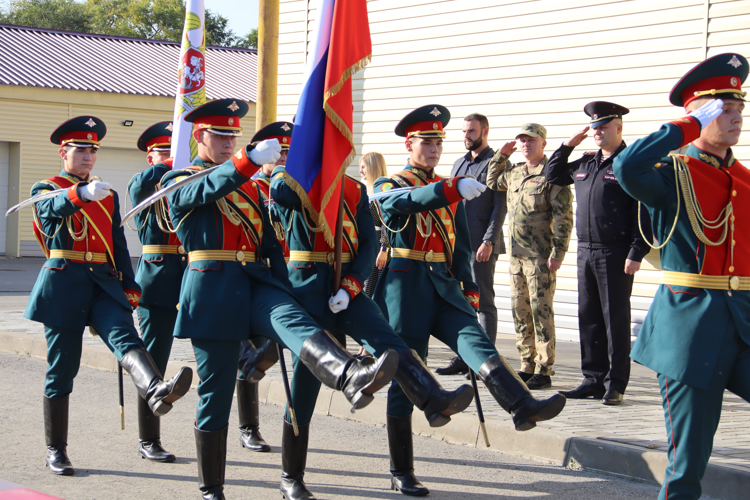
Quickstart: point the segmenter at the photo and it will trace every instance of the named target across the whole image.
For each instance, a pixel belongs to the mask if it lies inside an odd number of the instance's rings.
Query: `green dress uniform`
[[[669,152],[691,143],[700,136],[701,123],[689,115],[664,125],[659,131],[635,142],[615,158],[614,171],[623,188],[647,208],[652,220],[655,239],[665,245],[660,250],[663,278],[631,354],[633,359],[657,372],[662,395],[669,450],[669,461],[659,499],[698,499],[701,495],[701,481],[711,454],[713,440],[720,418],[723,394],[726,388],[750,402],[750,265],[747,259],[750,247],[750,175],[729,149],[723,159],[691,144],[684,155],[668,156]],[[671,94],[671,103],[682,106],[701,95],[725,99],[742,99],[744,94],[739,87],[748,75],[748,61],[738,54],[721,54],[699,64],[676,85]],[[719,217],[721,223],[713,228],[691,223],[690,218],[699,213],[708,220]],[[696,203],[688,207],[679,188],[688,189]],[[678,189],[675,171],[682,172]]]
[[[261,167],[251,160],[255,147],[251,145],[240,150],[229,161],[217,166],[198,157],[191,168],[169,172],[161,182],[166,187],[185,177],[210,168],[210,174],[167,195],[170,219],[188,254],[188,268],[183,276],[178,314],[174,334],[177,338],[190,338],[195,354],[200,382],[198,386],[199,401],[195,424],[200,488],[204,499],[223,499],[227,431],[240,351],[240,343],[254,332],[288,347],[327,385],[343,392],[354,408],[362,408],[373,399],[371,393],[392,379],[397,359],[392,352],[382,357],[389,362],[361,366],[315,323],[293,297],[282,252],[263,204],[259,186],[249,178]],[[205,104],[188,114],[185,119],[194,123],[194,129],[222,135],[237,135],[241,130],[240,119],[247,111],[248,105],[240,100],[222,99]]]
[[[120,216],[118,194],[114,192],[99,201],[87,201],[81,197],[81,192],[94,178],[82,179],[63,170],[60,175],[37,183],[32,188],[32,197],[54,189],[68,189],[63,193],[36,203],[34,207],[34,232],[47,258],[31,293],[25,313],[25,318],[43,323],[48,347],[44,403],[46,440],[48,448],[46,463],[53,473],[67,475],[75,473],[66,454],[68,422],[68,401],[80,363],[83,331],[87,325],[94,329],[130,375],[153,415],[159,416],[167,413],[175,402],[189,389],[192,372],[185,368],[168,383],[162,381],[161,374],[148,354],[133,324],[132,311],[137,305],[141,289],[135,281]],[[106,133],[106,127],[99,119],[85,116],[72,119],[62,125],[52,134],[51,141],[63,148],[98,149],[99,143]]]

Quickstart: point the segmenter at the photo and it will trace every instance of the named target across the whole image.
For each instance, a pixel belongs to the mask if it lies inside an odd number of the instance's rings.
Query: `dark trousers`
[[[693,500],[701,497],[701,484],[712,450],[714,436],[720,421],[724,391],[727,389],[750,402],[750,347],[741,340],[734,326],[729,326],[736,332],[726,336],[727,340],[721,349],[714,373],[707,389],[697,389],[660,374],[658,376],[662,396],[668,443],[669,464],[665,472],[665,477],[659,496],[659,500]]]
[[[142,339],[148,352],[151,356],[162,375],[165,373],[169,358],[173,341],[173,332],[178,312],[176,308],[167,308],[144,305],[139,305],[137,310]]]
[[[82,348],[83,329],[68,329],[45,324],[45,334],[47,342],[47,368],[44,394],[49,398],[65,397],[73,391],[73,381],[79,370]],[[119,361],[126,353],[135,348],[142,348],[143,344],[133,324],[132,313],[97,286],[86,323],[95,329],[101,339]]]
[[[624,392],[627,386],[630,373],[631,319],[630,300],[633,284],[633,275],[626,274],[624,270],[629,248],[585,248],[586,242],[580,242],[578,250],[578,309],[582,372],[584,376],[584,384],[597,386]]]
[[[498,319],[497,310],[495,303],[494,278],[496,263],[500,254],[492,253],[488,261],[484,262],[476,262],[476,251],[472,251],[471,260],[472,275],[479,288],[480,296],[478,310],[478,319],[480,324],[487,334],[493,346],[496,340]]]

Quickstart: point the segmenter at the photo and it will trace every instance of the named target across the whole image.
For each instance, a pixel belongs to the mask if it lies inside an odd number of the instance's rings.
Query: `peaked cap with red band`
[[[171,121],[163,121],[155,124],[145,130],[139,138],[137,144],[139,150],[149,153],[153,150],[162,151],[169,151],[171,148],[171,140],[173,125]]]
[[[79,148],[93,147],[98,149],[101,141],[107,133],[107,129],[103,121],[97,118],[89,116],[80,116],[65,122],[56,129],[50,137],[50,141],[54,144],[62,146],[71,146]]]
[[[194,130],[206,129],[213,133],[218,135],[238,137],[242,135],[242,128],[240,124],[240,119],[246,115],[249,109],[248,105],[245,101],[238,99],[219,99],[207,103],[193,110],[184,117],[185,121],[194,123]]]
[[[427,105],[416,109],[405,116],[397,125],[395,131],[396,135],[409,138],[414,137],[428,138],[445,137],[444,129],[450,121],[450,113],[448,109],[441,105]]]
[[[293,123],[281,121],[269,124],[260,129],[253,137],[251,141],[252,146],[264,140],[273,139],[277,139],[283,150],[288,150],[290,146],[291,142]]]
[[[747,79],[749,67],[747,59],[740,54],[732,53],[726,53],[709,58],[692,68],[675,86],[670,93],[670,102],[677,106],[685,107],[690,102],[700,97],[710,97],[715,98],[745,100],[746,92],[742,92],[741,84]]]

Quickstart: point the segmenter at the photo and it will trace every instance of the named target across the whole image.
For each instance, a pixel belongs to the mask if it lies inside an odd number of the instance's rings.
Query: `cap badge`
[[[233,101],[227,108],[234,112],[238,110],[239,108],[239,107],[236,103],[236,101]]]
[[[235,120],[231,117],[229,117],[228,120],[228,125],[233,125],[234,121]]]
[[[735,69],[742,65],[741,61],[739,61],[736,55],[733,55],[728,64],[733,66]]]
[[[286,132],[287,132],[291,129],[290,128],[285,122],[280,128]]]
[[[440,115],[441,113],[437,108],[436,106],[430,113],[432,115],[436,117]]]
[[[283,143],[287,143],[288,142],[288,138],[287,137],[283,137],[282,140]]]
[[[84,124],[90,127],[92,127],[96,126],[96,122],[91,118],[89,118],[89,120]]]
[[[171,132],[173,131],[173,125],[171,121],[165,128],[167,128],[165,129]]]
[[[598,114],[594,114],[591,116],[592,120],[597,120],[598,118]]]
[[[733,77],[730,79],[730,83],[732,87],[737,86],[738,82],[737,78]]]
[[[170,135],[168,138],[168,142],[170,143],[172,142],[172,138]]]
[[[93,138],[93,135],[90,133],[87,134],[87,139],[90,140],[94,139]]]
[[[531,126],[527,124],[525,125],[524,125],[523,129],[526,130],[530,130],[531,128]]]
[[[436,122],[434,122],[432,126],[434,130],[437,130],[438,128],[438,123]]]

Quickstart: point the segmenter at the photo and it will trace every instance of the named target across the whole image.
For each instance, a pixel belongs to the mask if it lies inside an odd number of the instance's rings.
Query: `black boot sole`
[[[167,414],[172,408],[172,404],[185,395],[189,390],[191,386],[193,373],[191,369],[183,366],[178,374],[174,385],[171,392],[165,397],[155,404],[152,408],[153,414],[160,417]]]
[[[391,382],[395,375],[398,367],[398,355],[394,352],[386,354],[372,382],[359,391],[351,401],[352,405],[351,411],[353,414],[356,410],[364,408],[374,400],[373,394]]]
[[[240,441],[241,447],[254,452],[268,452],[272,451],[272,449],[270,445],[262,445],[250,446],[246,445],[240,438]]]
[[[524,431],[529,430],[535,427],[537,422],[549,420],[557,416],[562,411],[566,404],[566,400],[564,396],[558,394],[548,399],[555,399],[552,403],[548,405],[535,415],[529,417],[515,422],[515,427],[517,431]]]
[[[430,427],[437,428],[445,425],[451,421],[451,415],[459,413],[465,410],[471,403],[474,397],[474,392],[472,387],[464,386],[459,389],[459,393],[448,408],[438,413],[435,413],[427,417]]]
[[[426,488],[416,489],[412,491],[400,489],[395,483],[392,477],[391,485],[391,489],[399,492],[402,494],[409,496],[427,496],[431,492]]]

